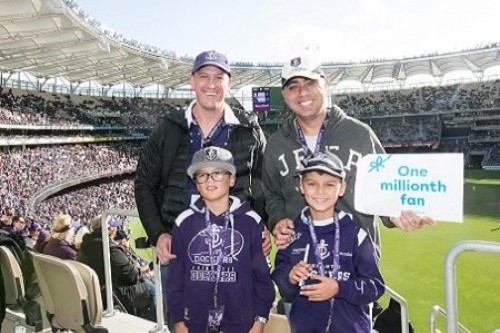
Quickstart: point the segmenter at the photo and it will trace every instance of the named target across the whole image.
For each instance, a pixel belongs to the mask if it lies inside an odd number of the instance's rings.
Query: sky
[[[194,0],[122,0],[118,1],[88,0],[75,0],[79,7],[106,27],[121,34],[128,39],[134,39],[162,49],[193,57],[205,50],[213,49],[227,54],[231,62],[241,61],[250,62],[281,62],[303,53],[312,53],[322,61],[343,62],[356,62],[366,60],[400,58],[468,49],[500,41],[500,0],[494,0],[309,0],[216,0],[212,1]]]

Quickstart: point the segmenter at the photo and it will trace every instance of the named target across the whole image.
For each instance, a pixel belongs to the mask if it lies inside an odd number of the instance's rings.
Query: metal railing
[[[114,312],[113,305],[112,284],[111,265],[110,250],[109,252],[110,243],[107,225],[108,216],[112,215],[116,215],[134,217],[139,217],[137,210],[109,209],[102,214],[100,223],[101,227],[103,243],[104,270],[105,276],[105,281],[106,299],[107,307],[104,312],[103,316],[111,316]],[[156,314],[157,322],[155,327],[149,331],[151,333],[160,332],[171,333],[165,325],[163,307],[163,298],[161,278],[160,266],[156,256],[156,251],[153,251],[154,253],[153,261],[154,277],[156,296]]]
[[[435,333],[436,331],[436,318],[439,313],[445,317],[447,317],[446,311],[438,305],[434,305],[431,311],[430,318],[430,333]],[[458,326],[461,331],[467,333],[472,333],[470,330],[460,323],[458,323]]]
[[[386,292],[389,293],[390,297],[399,303],[401,310],[401,333],[409,333],[409,319],[408,304],[405,298],[404,298],[388,286],[386,284]]]
[[[492,253],[500,254],[500,243],[481,241],[461,241],[463,242],[456,243],[449,251],[446,257],[445,266],[445,279],[446,301],[447,325],[447,333],[457,333],[459,325],[458,320],[458,312],[456,284],[456,260],[458,256],[464,252],[468,251]]]

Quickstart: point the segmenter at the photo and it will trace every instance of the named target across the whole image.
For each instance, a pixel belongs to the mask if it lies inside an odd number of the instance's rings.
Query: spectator
[[[139,268],[142,277],[151,295],[151,302],[150,307],[155,309],[156,303],[156,288],[153,279],[154,273],[151,269],[150,265],[143,260],[138,256],[134,254],[130,246],[130,234],[122,229],[118,229],[114,236],[114,240],[134,265]]]
[[[153,295],[142,277],[140,269],[126,254],[123,249],[110,238],[110,257],[113,292],[128,312],[152,321],[156,321],[156,307],[154,303]],[[97,216],[91,222],[91,232],[84,235],[78,255],[78,261],[82,262],[95,270],[98,276],[102,290],[105,290],[104,260],[103,253],[103,244],[101,224],[101,217]],[[102,292],[103,304],[107,304],[106,301],[105,292]]]
[[[9,234],[21,237],[24,237],[26,234],[26,222],[24,217],[18,215],[14,215],[11,220],[11,224],[7,224],[4,228],[4,230],[8,232]]]
[[[87,225],[83,224],[85,225],[80,226],[77,231],[74,238],[74,244],[76,249],[79,250],[80,247],[83,240],[83,236],[86,234],[90,233],[90,230]]]
[[[50,234],[49,231],[43,228],[42,227],[39,234],[35,245],[33,249],[36,252],[40,253],[44,253],[44,248],[50,238]]]
[[[41,225],[39,223],[32,221],[28,227],[28,231],[29,233],[25,239],[26,245],[29,249],[34,249],[35,246],[38,238],[42,229]]]
[[[401,307],[399,303],[395,300],[391,298],[388,307],[379,314],[375,320],[374,326],[373,328],[379,333],[402,333],[401,316]],[[413,325],[409,321],[408,326],[408,332],[413,333],[414,331]]]
[[[59,214],[54,220],[52,224],[51,233],[50,237],[43,249],[43,253],[48,255],[52,255],[62,259],[69,259],[76,260],[77,252],[74,246],[73,242],[74,230],[71,226],[71,217],[68,215]]]

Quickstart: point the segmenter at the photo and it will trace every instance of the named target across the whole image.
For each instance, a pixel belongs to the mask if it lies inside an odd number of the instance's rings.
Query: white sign
[[[384,216],[400,216],[402,210],[411,210],[417,214],[431,217],[436,220],[456,222],[463,222],[463,190],[464,174],[463,155],[459,153],[424,153],[422,154],[370,154],[363,157],[358,163],[355,187],[355,209],[360,212],[373,215]]]

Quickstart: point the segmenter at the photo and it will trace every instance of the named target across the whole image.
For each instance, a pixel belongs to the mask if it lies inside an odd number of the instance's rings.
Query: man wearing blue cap
[[[171,238],[170,234],[174,221],[181,212],[188,208],[193,196],[198,195],[195,185],[186,172],[195,152],[206,146],[217,146],[229,150],[233,155],[236,167],[237,181],[230,194],[251,203],[253,208],[260,214],[264,214],[264,206],[260,183],[261,163],[265,142],[265,138],[255,115],[240,109],[230,107],[224,100],[230,94],[231,74],[228,58],[223,54],[212,50],[203,52],[196,57],[189,80],[196,97],[185,111],[174,111],[169,113],[152,132],[142,151],[136,173],[135,196],[141,221],[148,235],[150,243],[156,246],[156,250],[161,263],[168,264],[175,256],[171,254]],[[262,247],[266,251],[270,250],[270,242],[267,237]]]

